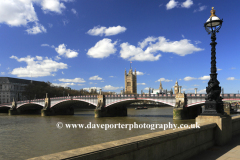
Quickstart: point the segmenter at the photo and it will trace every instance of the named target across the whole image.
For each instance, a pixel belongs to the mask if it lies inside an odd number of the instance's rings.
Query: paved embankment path
[[[240,136],[239,134],[231,138],[233,139],[225,145],[223,146],[214,146],[190,158],[188,159],[191,160],[240,160]]]

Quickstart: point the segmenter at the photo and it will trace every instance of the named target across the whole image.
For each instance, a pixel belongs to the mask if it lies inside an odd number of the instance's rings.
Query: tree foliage
[[[76,90],[72,89],[69,87],[54,86],[49,82],[33,82],[25,86],[25,91],[22,93],[25,98],[29,100],[36,99],[34,98],[39,99],[46,98],[46,93],[48,93],[48,97],[56,97],[71,96],[88,95],[96,95],[99,93],[90,93],[87,91],[82,89],[80,90]],[[101,92],[106,95],[110,94],[112,93],[105,92]]]

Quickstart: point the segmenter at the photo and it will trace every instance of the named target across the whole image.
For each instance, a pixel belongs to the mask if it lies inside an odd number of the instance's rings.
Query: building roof
[[[27,84],[31,83],[31,80],[22,79],[9,77],[0,77],[0,83],[16,83],[23,84]],[[40,81],[36,81],[32,80],[32,82],[37,83],[42,82]]]

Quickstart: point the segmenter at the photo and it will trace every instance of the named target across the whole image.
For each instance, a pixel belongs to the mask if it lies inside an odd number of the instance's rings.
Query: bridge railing
[[[13,103],[11,102],[7,103],[1,103],[0,106],[9,105],[11,105]]]
[[[220,94],[221,97],[226,98],[240,98],[240,94],[233,94],[229,93],[231,94]],[[187,94],[187,97],[205,97],[208,95],[206,94]]]
[[[127,97],[131,98],[138,97],[175,97],[175,94],[133,94],[129,95],[125,94],[120,94],[116,95],[105,95],[105,97],[107,97],[111,98],[112,96],[112,98],[121,97],[126,97],[127,99]]]

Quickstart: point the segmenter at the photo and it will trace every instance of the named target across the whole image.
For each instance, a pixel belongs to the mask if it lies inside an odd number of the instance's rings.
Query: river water
[[[134,122],[137,124],[167,124],[171,123],[184,124],[195,124],[195,119],[191,120],[173,121],[173,107],[158,107],[141,110],[136,110],[133,108],[128,108],[128,117],[110,117],[94,118],[94,110],[83,110],[75,111],[75,115],[55,116],[50,116],[42,117],[39,115],[17,115],[9,116],[3,113],[0,113],[0,159],[8,160],[17,159],[25,159],[54,153],[78,148],[110,141],[122,139],[140,135],[163,130],[164,129],[157,129],[153,130],[149,129],[117,129],[94,129],[66,128],[64,124],[85,124],[85,126],[91,122],[93,124],[134,124]],[[62,129],[57,129],[56,124],[61,121],[64,125]]]

